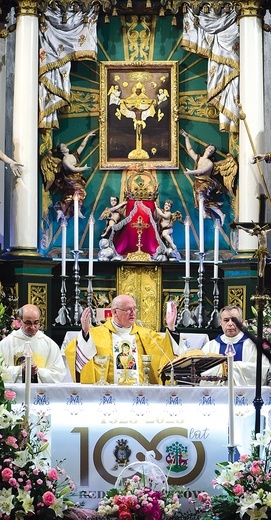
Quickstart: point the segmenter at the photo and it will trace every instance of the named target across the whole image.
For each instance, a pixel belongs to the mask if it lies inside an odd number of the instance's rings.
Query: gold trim
[[[101,62],[100,69],[100,169],[119,170],[131,167],[135,169],[139,167],[147,169],[179,169],[178,123],[179,117],[178,61],[156,61],[150,62],[140,61],[138,62]],[[141,117],[142,111],[137,113],[133,120],[130,115],[131,110],[126,105],[132,91],[137,85],[141,84],[141,90],[145,92],[149,107],[150,116],[145,120]],[[148,134],[149,120],[159,126],[160,134],[167,131],[170,137],[168,147],[165,151],[166,157],[159,158],[159,141],[156,147],[150,144],[150,133]],[[116,129],[116,124],[118,120],[127,124],[133,122],[134,134],[129,143],[125,149],[125,146],[120,153],[119,149],[123,142],[123,137]],[[168,95],[168,109],[169,117],[163,119],[164,114],[157,103],[157,96],[162,84]],[[122,104],[109,104],[109,93],[112,87],[117,85],[123,93]],[[135,150],[131,149],[135,142]],[[111,148],[109,149],[109,134]],[[147,146],[143,145],[147,140]],[[114,156],[118,151],[118,157]],[[125,130],[122,123],[123,132]]]
[[[256,17],[263,18],[265,13],[265,10],[262,4],[261,0],[246,0],[246,2],[240,2],[240,6],[241,8],[239,18],[246,17]]]
[[[242,310],[243,318],[247,317],[246,316],[246,304],[247,288],[244,284],[243,286],[239,285],[234,285],[236,286],[228,286],[227,303],[229,305],[235,305],[241,308]]]
[[[19,15],[38,16],[38,7],[39,3],[38,0],[18,0],[18,5],[16,10],[17,16]]]
[[[43,330],[47,330],[47,326],[48,320],[47,315],[48,293],[48,285],[44,283],[36,283],[28,282],[28,303],[38,306],[41,312],[41,322]]]
[[[161,309],[162,287],[162,267],[152,266],[121,266],[117,271],[117,294],[127,294],[133,296],[135,299],[139,310],[137,318],[142,321],[145,326],[154,330],[161,330]]]

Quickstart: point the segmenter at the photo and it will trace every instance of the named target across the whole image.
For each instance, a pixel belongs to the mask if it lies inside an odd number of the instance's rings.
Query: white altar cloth
[[[106,491],[113,486],[122,468],[124,459],[129,463],[144,459],[147,451],[154,450],[156,458],[154,462],[159,465],[168,478],[169,484],[184,485],[190,489],[187,495],[205,490],[214,493],[211,482],[215,475],[216,463],[227,460],[228,456],[228,394],[227,387],[214,388],[206,387],[180,387],[144,386],[122,387],[113,385],[101,386],[64,383],[47,385],[35,384],[31,385],[31,398],[30,415],[34,422],[38,410],[51,416],[51,457],[52,465],[61,460],[65,460],[63,465],[77,485],[78,499],[85,500],[85,507],[94,509]],[[235,442],[240,453],[248,453],[252,431],[255,425],[255,410],[253,404],[255,393],[255,387],[237,387],[234,393]],[[269,424],[268,418],[271,408],[271,387],[264,387],[262,391],[263,405],[261,412],[264,420]],[[15,389],[17,396],[17,404],[25,401],[25,386],[21,384],[7,384],[7,388]]]

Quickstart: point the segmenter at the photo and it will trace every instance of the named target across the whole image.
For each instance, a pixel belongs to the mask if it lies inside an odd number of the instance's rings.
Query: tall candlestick
[[[25,345],[24,351],[25,359],[25,415],[27,421],[29,419],[30,407],[31,384],[31,349],[30,344],[28,341]]]
[[[62,276],[66,276],[66,245],[67,227],[67,222],[66,218],[62,218],[61,224],[62,234],[62,250],[61,248],[62,254],[62,265],[61,274]]]
[[[225,353],[227,357],[228,376],[228,397],[229,419],[229,447],[235,447],[234,440],[234,392],[233,369],[233,364],[234,356],[236,352],[232,344],[228,344]]]
[[[219,252],[219,236],[220,224],[220,220],[218,219],[216,219],[214,226],[214,278],[218,278],[218,270]]]
[[[74,251],[78,251],[79,249],[79,239],[78,241],[79,233],[79,206],[78,195],[76,191],[73,197],[74,203]]]
[[[94,223],[95,223],[94,219],[92,215],[90,215],[89,220],[89,257],[88,270],[88,274],[89,276],[93,276],[93,251],[94,231]]]
[[[199,231],[200,249],[200,253],[204,253],[204,200],[203,195],[200,191],[198,198],[199,206]]]
[[[185,228],[185,278],[190,278],[190,227],[191,221],[189,216],[187,216],[184,222]]]

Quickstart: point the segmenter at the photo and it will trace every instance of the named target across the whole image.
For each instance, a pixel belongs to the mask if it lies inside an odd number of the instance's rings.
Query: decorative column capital
[[[239,12],[239,16],[240,18],[245,17],[259,17],[263,18],[266,10],[267,4],[268,3],[264,0],[242,0],[238,2],[239,4],[240,11]]]
[[[17,4],[16,13],[18,17],[18,15],[31,16],[38,16],[38,9],[39,1],[37,0],[17,0]]]

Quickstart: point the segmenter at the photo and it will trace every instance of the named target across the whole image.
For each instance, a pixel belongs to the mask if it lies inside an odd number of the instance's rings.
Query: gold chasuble
[[[140,355],[144,354],[153,355],[149,375],[149,380],[151,384],[161,384],[161,380],[158,376],[158,372],[170,360],[174,360],[174,355],[172,347],[170,333],[166,331],[165,337],[153,330],[144,328],[136,324],[134,324],[131,330],[130,334],[135,335],[138,354],[138,366],[140,383],[143,383],[143,368]],[[89,331],[97,350],[97,355],[105,355],[111,357],[105,374],[105,378],[109,384],[114,384],[114,366],[113,341],[112,334],[118,334],[110,319],[103,324],[97,327],[92,327]],[[94,362],[93,357],[83,367],[80,374],[80,382],[86,384],[94,384],[99,380],[100,376],[99,368]],[[65,352],[66,358],[73,380],[76,381],[76,377],[75,362],[76,356],[77,338],[75,338],[68,343]]]

